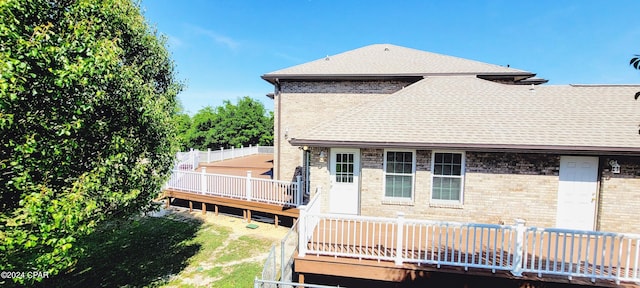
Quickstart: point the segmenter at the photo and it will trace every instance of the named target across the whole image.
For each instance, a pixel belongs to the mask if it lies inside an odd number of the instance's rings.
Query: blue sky
[[[534,72],[540,77],[550,80],[548,84],[629,84],[640,83],[640,72],[632,69],[627,63],[634,54],[640,54],[640,1],[550,0],[526,1],[500,0],[437,1],[319,0],[245,1],[237,0],[142,0],[141,5],[147,21],[168,38],[169,47],[176,65],[178,77],[186,83],[186,88],[179,96],[184,109],[192,114],[205,106],[220,106],[224,100],[236,101],[240,97],[249,96],[262,102],[268,109],[273,110],[273,102],[264,95],[274,90],[272,86],[259,77],[263,74],[375,43],[387,43],[501,65]]]

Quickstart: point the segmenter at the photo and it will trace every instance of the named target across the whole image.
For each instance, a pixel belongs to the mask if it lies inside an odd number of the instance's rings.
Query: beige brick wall
[[[557,194],[560,156],[542,154],[465,152],[466,168],[464,190],[464,204],[457,206],[447,206],[430,204],[431,179],[431,150],[416,150],[416,168],[414,200],[408,204],[389,203],[384,201],[383,180],[383,165],[384,149],[364,148],[361,152],[361,182],[360,209],[361,215],[369,216],[396,217],[398,211],[405,213],[406,217],[413,218],[449,221],[501,224],[513,224],[516,218],[525,219],[528,226],[547,227],[554,227],[557,208]],[[640,208],[640,158],[629,157],[619,160],[623,173],[601,179],[598,218],[598,230],[615,232],[640,233],[640,217],[636,216]],[[312,192],[319,186],[324,190],[323,211],[327,212],[328,198],[330,186],[327,162],[321,163],[317,159],[320,149],[324,150],[328,159],[330,148],[312,148],[311,181]],[[601,165],[608,162],[609,158],[601,157]]]
[[[598,206],[599,222],[599,230],[608,231],[634,233],[640,234],[640,157],[601,157],[601,162],[606,169],[601,179],[601,189]],[[610,174],[608,163],[610,159],[616,159],[621,167],[621,174]]]
[[[409,84],[409,82],[397,81],[344,81],[340,82],[332,81],[325,82],[281,82],[281,93],[276,93],[275,97],[274,142],[276,149],[274,157],[275,177],[280,180],[292,180],[297,167],[302,167],[303,153],[300,149],[289,144],[289,139],[298,137],[305,131],[321,125],[332,125],[331,121],[337,117],[358,106],[380,100],[394,92]],[[283,138],[286,133],[289,138]],[[280,131],[276,130],[280,127]]]
[[[404,212],[407,217],[448,221],[491,223],[496,224],[501,223],[512,224],[515,218],[521,218],[527,220],[528,225],[541,226],[553,226],[555,222],[555,215],[558,181],[557,166],[555,172],[548,172],[549,165],[543,165],[543,171],[534,172],[540,167],[534,163],[540,157],[515,155],[502,164],[497,164],[495,169],[483,165],[490,159],[494,162],[505,157],[500,154],[491,155],[466,152],[466,167],[464,194],[464,203],[460,205],[444,205],[430,204],[431,182],[431,151],[416,150],[416,173],[414,187],[414,201],[409,204],[394,204],[383,201],[383,149],[363,149],[361,211],[362,215],[393,217],[399,212]],[[505,174],[517,171],[521,174]],[[557,162],[557,156],[552,162]]]

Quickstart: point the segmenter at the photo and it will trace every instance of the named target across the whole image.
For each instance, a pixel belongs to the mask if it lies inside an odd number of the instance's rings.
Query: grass
[[[255,277],[261,273],[264,259],[261,255],[268,251],[272,243],[268,240],[244,236],[234,236],[229,228],[207,223],[198,220],[170,215],[162,217],[146,217],[123,223],[113,223],[94,233],[80,242],[87,254],[79,261],[72,270],[45,280],[40,286],[45,287],[233,287],[251,287]]]

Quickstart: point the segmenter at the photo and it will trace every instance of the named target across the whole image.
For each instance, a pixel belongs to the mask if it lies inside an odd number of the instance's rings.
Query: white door
[[[331,187],[329,195],[329,210],[331,213],[350,214],[359,214],[359,173],[360,153],[359,149],[331,149],[330,167]]]
[[[563,228],[581,230],[593,230],[595,222],[596,200],[596,196],[598,189],[597,181],[598,167],[598,157],[592,157],[562,156],[560,161],[559,182],[556,224],[557,228]]]

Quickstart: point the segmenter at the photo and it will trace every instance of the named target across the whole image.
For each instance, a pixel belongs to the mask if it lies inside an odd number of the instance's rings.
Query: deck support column
[[[205,202],[202,202],[202,214],[205,215],[207,210],[207,207]]]
[[[165,208],[168,209],[170,207],[171,197],[166,197],[166,199]]]
[[[278,228],[279,218],[280,217],[276,214],[274,214],[274,223],[276,228]]]
[[[247,223],[251,223],[251,216],[252,218],[251,214],[251,210],[247,209]]]
[[[219,211],[218,210],[218,205],[215,205],[214,203],[214,215],[217,216],[218,216]]]
[[[192,212],[193,210],[193,202],[191,201],[189,201],[189,212]]]
[[[303,284],[305,284],[305,279],[303,278],[305,278],[303,273],[299,273],[298,275],[299,275],[298,283]],[[303,288],[305,287],[299,286],[299,288]]]

